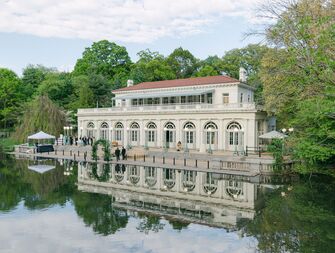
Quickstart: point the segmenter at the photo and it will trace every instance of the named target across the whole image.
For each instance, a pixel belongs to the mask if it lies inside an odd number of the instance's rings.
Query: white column
[[[255,147],[256,145],[256,122],[254,118],[253,119],[249,119],[244,122],[247,129],[244,129],[245,136],[244,137],[244,147],[247,146],[251,147]]]
[[[204,131],[203,126],[201,121],[200,121],[198,133],[199,137],[200,152],[206,152],[206,145],[204,139]]]
[[[223,150],[224,148],[224,143],[223,139],[224,137],[223,132],[224,134],[223,128],[223,124],[222,120],[219,120],[218,123],[218,133],[217,131],[218,139],[218,150]]]
[[[175,143],[179,143],[177,142],[180,141],[183,143],[182,136],[183,132],[182,134],[183,130],[181,125],[181,121],[179,119],[176,123],[176,131],[175,136],[176,138]]]
[[[144,146],[145,144],[145,124],[143,120],[142,119],[139,123],[140,127],[139,134],[140,142],[140,146]]]
[[[157,121],[159,122],[155,122],[157,126],[157,147],[163,147],[163,137],[162,139],[163,135],[163,124],[162,120]]]

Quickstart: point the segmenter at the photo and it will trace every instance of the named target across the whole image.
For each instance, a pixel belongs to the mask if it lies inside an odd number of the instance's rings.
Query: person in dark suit
[[[122,157],[123,158],[121,159],[126,160],[126,150],[123,146],[121,151]]]
[[[118,162],[120,159],[120,151],[118,147],[117,147],[115,151],[115,155]]]

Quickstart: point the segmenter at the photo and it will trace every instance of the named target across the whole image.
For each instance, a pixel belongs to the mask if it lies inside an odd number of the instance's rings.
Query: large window
[[[157,127],[155,123],[151,122],[150,121],[147,125],[148,137],[148,141],[151,142],[155,142],[156,130]]]
[[[186,140],[184,141],[189,144],[193,144],[194,142],[195,129],[195,125],[191,122],[187,122],[184,126],[185,136]]]
[[[123,124],[120,122],[119,122],[115,124],[115,140],[118,141],[122,141],[123,129]]]
[[[243,139],[243,130],[241,126],[238,122],[232,122],[228,125],[227,129],[229,138],[229,145],[233,145],[237,146],[238,145],[242,145]]]
[[[131,141],[133,142],[137,142],[139,139],[139,124],[135,122],[134,122],[130,125],[130,129]]]
[[[212,102],[212,93],[207,93],[207,103],[212,104],[213,100]]]
[[[210,122],[205,125],[206,139],[206,144],[216,144],[217,125],[214,122]]]
[[[108,140],[108,131],[109,127],[108,123],[104,122],[101,124],[100,134],[100,138],[103,139]]]
[[[95,126],[93,122],[89,122],[87,125],[87,137],[94,137],[94,130]]]

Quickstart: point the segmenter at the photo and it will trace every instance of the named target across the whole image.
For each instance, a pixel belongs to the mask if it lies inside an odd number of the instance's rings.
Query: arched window
[[[100,129],[100,138],[102,139],[106,139],[107,141],[108,137],[108,130],[109,126],[107,122],[103,122],[102,124],[101,122]]]
[[[91,138],[94,137],[94,130],[95,126],[93,122],[89,122],[87,125],[87,137]]]
[[[214,178],[212,173],[207,172],[205,176],[205,185],[204,183],[203,188],[206,194],[210,195],[215,193],[217,189],[218,185],[218,179]]]
[[[208,130],[208,129],[212,128],[210,129],[217,129],[217,125],[213,122],[208,122],[205,126],[204,128]]]
[[[182,182],[184,189],[185,192],[190,191],[191,191],[195,188],[196,178],[196,171],[194,171],[184,170],[182,176]]]
[[[122,141],[123,131],[123,124],[121,122],[117,122],[115,125],[115,140],[118,141]]]
[[[149,122],[147,125],[147,134],[148,142],[155,142],[156,138],[156,131],[157,127],[155,123],[153,122]]]
[[[229,123],[227,127],[227,130],[229,139],[228,141],[229,145],[234,146],[242,145],[243,140],[242,135],[243,137],[243,130],[241,126],[238,122],[232,121],[234,122]]]
[[[172,189],[174,187],[176,180],[176,173],[174,169],[165,169],[164,167],[163,172],[163,178],[164,188]]]
[[[133,122],[130,126],[130,137],[132,142],[138,142],[139,138],[139,129],[140,127],[138,123],[137,122]]]
[[[157,180],[157,171],[155,167],[144,167],[145,169],[145,182],[149,187],[153,187],[156,184]]]
[[[175,125],[171,122],[167,122],[164,127],[164,141],[166,146],[170,145],[167,143],[171,143],[175,142]]]
[[[117,122],[115,125],[115,128],[122,129],[123,129],[123,124],[121,122]]]
[[[94,128],[95,126],[93,122],[89,122],[87,125],[87,128]]]
[[[128,178],[131,183],[135,185],[139,182],[140,178],[140,172],[138,167],[136,166],[130,166],[130,168],[128,168]]]
[[[171,122],[167,122],[165,125],[165,128],[168,129],[175,129],[175,125]]]
[[[114,177],[117,182],[121,182],[124,178],[125,172],[126,172],[126,168],[124,164],[120,165],[122,164],[115,164],[115,170],[114,175],[115,175]]]
[[[156,129],[157,127],[155,123],[154,122],[150,122],[147,124],[147,128],[150,129]]]
[[[186,144],[193,144],[194,142],[195,129],[195,125],[191,122],[186,122],[184,125],[183,131],[184,129],[185,133],[185,138],[184,142],[186,142]]]
[[[234,121],[234,122],[229,123],[227,127],[227,130],[235,130],[236,129],[241,130],[242,129],[241,125],[237,122]]]
[[[242,196],[243,196],[243,183],[244,182],[231,180],[226,182],[226,191],[227,195],[233,198],[234,199],[236,199]]]
[[[140,128],[138,123],[137,122],[133,122],[130,126],[130,128],[135,129],[136,129]]]
[[[191,122],[186,122],[184,125],[184,130],[186,128],[191,129],[195,129],[195,125]]]
[[[218,128],[216,124],[213,122],[208,122],[205,126],[204,128],[206,133],[206,144],[208,144],[212,145],[216,144],[216,133]]]

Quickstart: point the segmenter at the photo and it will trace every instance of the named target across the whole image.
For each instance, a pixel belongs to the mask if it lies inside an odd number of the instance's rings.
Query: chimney
[[[242,67],[240,67],[239,74],[239,81],[244,82],[248,81],[247,80],[247,71]]]
[[[127,80],[127,87],[133,86],[134,83],[133,80]]]

